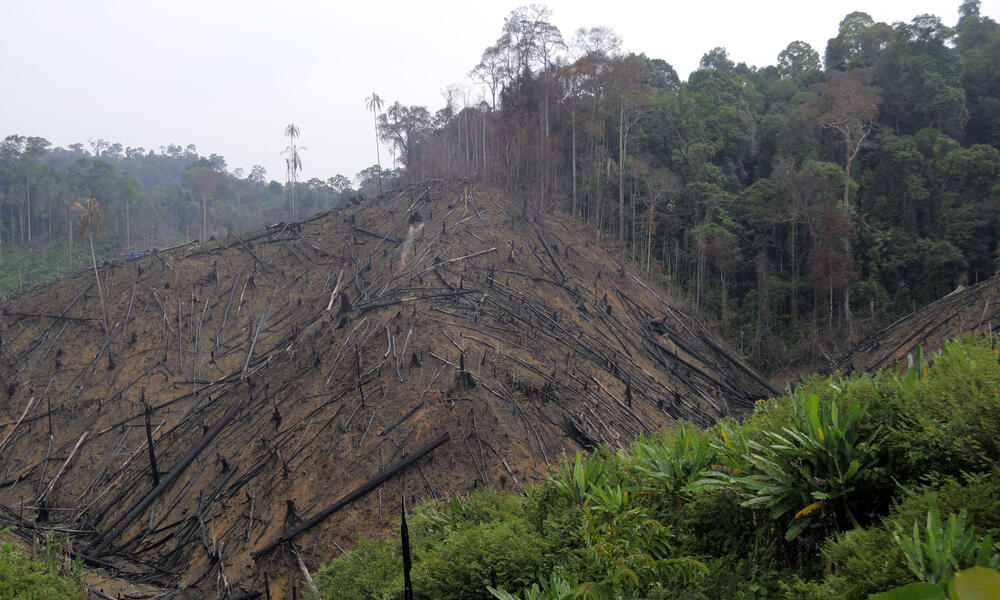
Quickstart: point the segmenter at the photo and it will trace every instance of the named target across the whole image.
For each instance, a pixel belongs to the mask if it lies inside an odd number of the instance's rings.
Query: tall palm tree
[[[384,105],[383,101],[374,91],[371,96],[366,99],[366,109],[372,112],[375,123],[375,131],[377,156],[378,174],[379,194],[381,197],[382,191],[380,155],[378,128],[378,114]]]
[[[283,153],[286,157],[287,175],[287,179],[290,189],[290,196],[291,218],[293,222],[296,218],[295,193],[295,186],[297,178],[297,173],[302,169],[302,163],[299,151],[306,148],[296,146],[295,140],[300,136],[300,129],[292,123],[286,126],[284,134],[289,138],[289,145]]]
[[[93,235],[100,235],[103,218],[103,211],[98,201],[94,198],[86,199],[86,205],[76,202],[71,207],[72,212],[81,213],[76,225],[79,236],[86,234],[89,240],[93,266],[103,314],[103,324],[106,334],[108,330],[108,316],[96,262],[96,257],[93,242]]]

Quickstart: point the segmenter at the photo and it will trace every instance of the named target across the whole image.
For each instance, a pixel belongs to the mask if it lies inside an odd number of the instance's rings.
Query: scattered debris
[[[227,598],[285,589],[361,536],[387,532],[394,512],[381,510],[381,498],[394,502],[467,493],[479,485],[514,486],[540,478],[562,453],[603,444],[622,446],[679,418],[703,425],[749,410],[755,400],[774,392],[684,307],[631,272],[583,226],[554,211],[541,215],[510,194],[477,190],[469,179],[429,181],[299,223],[278,224],[250,235],[174,247],[99,270],[110,322],[105,330],[93,272],[39,288],[0,303],[0,522],[21,531],[59,527],[90,563],[137,584],[154,583],[195,598],[221,588]],[[285,523],[292,505],[301,524]]]
[[[968,287],[961,287],[946,296],[899,319],[889,326],[866,337],[834,364],[828,371],[874,373],[880,369],[892,367],[896,361],[903,361],[904,369],[907,354],[915,355],[921,346],[926,356],[942,348],[948,340],[979,332],[992,336],[1000,332],[1000,275]]]

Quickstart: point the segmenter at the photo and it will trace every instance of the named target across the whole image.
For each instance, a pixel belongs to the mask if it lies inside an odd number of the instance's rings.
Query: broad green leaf
[[[803,519],[794,520],[786,532],[785,537],[786,541],[790,541],[797,537],[813,522],[811,518],[801,518]]]
[[[1000,572],[980,566],[976,566],[957,573],[949,584],[949,596],[954,600],[995,600],[1000,599]]]
[[[810,394],[807,400],[807,412],[810,428],[810,434],[815,435],[820,430],[821,424],[818,413],[820,397],[816,394]]]
[[[938,585],[930,583],[918,582],[890,590],[886,592],[869,596],[869,600],[947,600],[943,589]]]

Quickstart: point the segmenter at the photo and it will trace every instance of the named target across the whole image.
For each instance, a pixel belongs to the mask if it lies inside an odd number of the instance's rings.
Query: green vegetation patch
[[[992,585],[985,571],[1000,568],[1000,481],[998,434],[1000,430],[1000,366],[996,344],[973,338],[951,344],[930,363],[920,354],[906,366],[871,376],[813,377],[782,397],[761,402],[744,422],[727,420],[706,431],[684,423],[657,436],[637,440],[630,452],[602,448],[592,453],[578,453],[553,467],[549,478],[520,495],[482,488],[466,499],[424,502],[408,517],[413,561],[412,576],[415,598],[479,599],[628,598],[862,598],[903,587],[892,595],[932,589],[943,598],[949,586]],[[322,597],[358,600],[403,598],[402,552],[399,535],[380,541],[365,540],[321,570],[316,579]]]

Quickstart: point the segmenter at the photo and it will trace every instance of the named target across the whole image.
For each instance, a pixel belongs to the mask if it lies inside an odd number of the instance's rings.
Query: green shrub
[[[438,599],[483,598],[489,585],[503,585],[508,589],[518,591],[537,581],[542,574],[550,571],[552,566],[548,560],[549,544],[523,516],[509,514],[501,518],[478,522],[470,522],[449,531],[447,536],[432,545],[421,543],[414,551],[413,579],[415,595],[421,598]]]
[[[79,560],[74,562],[70,568],[61,573],[57,563],[58,556],[54,549],[59,545],[58,541],[47,546],[45,555],[42,560],[36,559],[10,542],[5,540],[0,546],[0,598],[7,600],[80,600],[86,597],[85,587],[82,582],[82,565]]]
[[[694,481],[715,462],[717,452],[711,443],[712,436],[709,432],[698,429],[690,423],[681,422],[676,429],[658,436],[637,440],[632,449],[631,465],[644,479],[648,479],[652,485],[647,484],[643,486],[646,492],[679,496],[686,486]]]
[[[907,567],[903,551],[893,538],[897,526],[912,527],[914,522],[925,520],[932,504],[936,502],[942,511],[954,512],[966,509],[969,523],[975,525],[977,529],[996,537],[1000,529],[1000,468],[992,472],[970,475],[964,482],[951,478],[936,488],[928,488],[918,493],[912,493],[893,506],[890,514],[871,527],[854,529],[831,538],[823,547],[823,554],[831,572],[824,585],[835,593],[830,597],[861,598],[914,581],[915,577]]]
[[[895,477],[901,481],[929,480],[942,476],[956,476],[964,472],[989,471],[1000,455],[1000,367],[995,352],[985,340],[970,338],[963,342],[949,342],[943,352],[936,356],[933,365],[919,381],[914,382],[912,373],[909,385],[897,385],[897,392],[886,396],[883,418],[890,430],[886,448]]]
[[[604,476],[608,461],[598,453],[586,453],[577,452],[573,461],[563,460],[549,480],[554,490],[568,502],[583,505],[587,500],[595,486],[599,485]]]
[[[325,599],[362,600],[389,600],[402,595],[402,558],[397,537],[384,541],[361,539],[354,549],[342,555],[316,573],[314,580],[320,592],[320,597]]]
[[[966,526],[967,513],[965,509],[949,515],[946,524],[942,522],[936,500],[932,502],[927,514],[926,524],[922,532],[917,521],[913,523],[912,535],[907,535],[899,523],[895,523],[893,538],[901,549],[907,566],[921,581],[941,584],[949,580],[956,571],[974,566],[980,566],[996,568],[1000,567],[1000,553],[994,553],[991,535],[976,536],[974,526]]]
[[[542,580],[541,586],[536,583],[524,590],[524,600],[568,600],[574,597],[574,591],[572,586],[567,582],[556,574],[551,574],[549,580]],[[500,600],[519,600],[519,598],[507,592],[502,588],[498,590],[491,587],[487,589],[494,597]]]
[[[786,523],[785,540],[792,540],[809,528],[824,526],[834,529],[840,516],[846,516],[852,524],[857,525],[851,506],[854,500],[875,487],[877,482],[876,463],[880,427],[867,433],[862,426],[867,406],[841,393],[835,398],[821,405],[820,396],[801,387],[790,398],[792,411],[786,426],[763,430],[757,439],[749,438],[742,428],[722,424],[719,429],[721,440],[717,450],[730,456],[730,469],[707,472],[695,486],[731,490],[743,498],[742,506],[767,509],[771,521]]]

